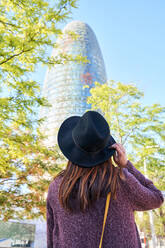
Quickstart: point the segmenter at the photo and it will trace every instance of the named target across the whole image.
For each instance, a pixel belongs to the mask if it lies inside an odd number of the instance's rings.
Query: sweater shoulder
[[[48,190],[48,196],[52,197],[53,195],[57,195],[58,193],[60,184],[62,180],[62,177],[60,176],[55,177],[51,182],[50,182]]]
[[[50,186],[48,186],[52,189],[50,190],[54,190],[59,187],[60,184],[62,180],[62,176],[58,175],[60,176],[56,176],[50,184]]]

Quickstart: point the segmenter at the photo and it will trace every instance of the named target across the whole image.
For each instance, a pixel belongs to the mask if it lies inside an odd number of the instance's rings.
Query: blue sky
[[[134,82],[145,94],[143,102],[145,104],[159,103],[165,106],[165,13],[165,0],[140,0],[136,1],[128,0],[78,0],[78,9],[73,10],[72,20],[80,20],[88,23],[96,34],[104,59],[108,78],[126,83]],[[38,73],[41,83],[44,79],[45,70],[39,69]]]

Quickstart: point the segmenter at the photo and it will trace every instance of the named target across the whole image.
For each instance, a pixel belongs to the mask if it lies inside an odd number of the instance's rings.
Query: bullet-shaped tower
[[[52,105],[51,109],[43,108],[41,109],[40,114],[41,117],[46,117],[46,121],[42,128],[48,137],[47,142],[49,146],[56,144],[56,137],[57,131],[59,127],[65,118],[75,115],[81,116],[87,109],[90,109],[90,106],[86,103],[86,99],[90,94],[90,88],[94,86],[95,81],[102,83],[106,82],[106,74],[103,57],[96,37],[89,25],[83,22],[79,21],[72,21],[64,28],[62,36],[58,38],[57,43],[57,47],[53,49],[52,56],[56,57],[60,53],[64,53],[69,54],[73,56],[79,55],[79,54],[87,58],[88,62],[86,63],[80,63],[73,61],[68,62],[65,64],[59,64],[50,69],[48,69],[46,75],[42,91],[42,95],[45,96]],[[89,88],[84,88],[83,85],[88,85]]]

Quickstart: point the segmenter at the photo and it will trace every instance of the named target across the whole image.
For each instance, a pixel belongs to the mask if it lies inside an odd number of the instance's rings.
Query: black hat
[[[109,159],[108,158],[114,154],[115,149],[109,149],[109,145],[110,146],[117,142],[114,139],[110,134],[109,126],[107,122],[101,114],[95,111],[87,111],[82,117],[78,116],[73,116],[66,119],[62,124],[59,130],[58,135],[58,143],[60,148],[62,152],[68,160],[77,165],[83,167],[92,167],[104,162]]]

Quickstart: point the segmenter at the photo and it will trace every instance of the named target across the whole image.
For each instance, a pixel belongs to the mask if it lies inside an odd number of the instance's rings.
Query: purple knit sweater
[[[127,166],[124,170],[126,180],[121,180],[121,186],[117,192],[117,200],[111,199],[104,234],[102,248],[141,248],[140,240],[134,218],[134,211],[141,211],[154,209],[159,207],[163,202],[163,197],[160,191],[153,185],[152,181],[146,179],[128,160]],[[104,213],[106,198],[100,198],[89,210],[84,213],[71,214],[66,211],[60,206],[58,198],[58,191],[61,180],[61,178],[57,178],[50,184],[47,199],[47,248],[98,248],[101,236]]]

